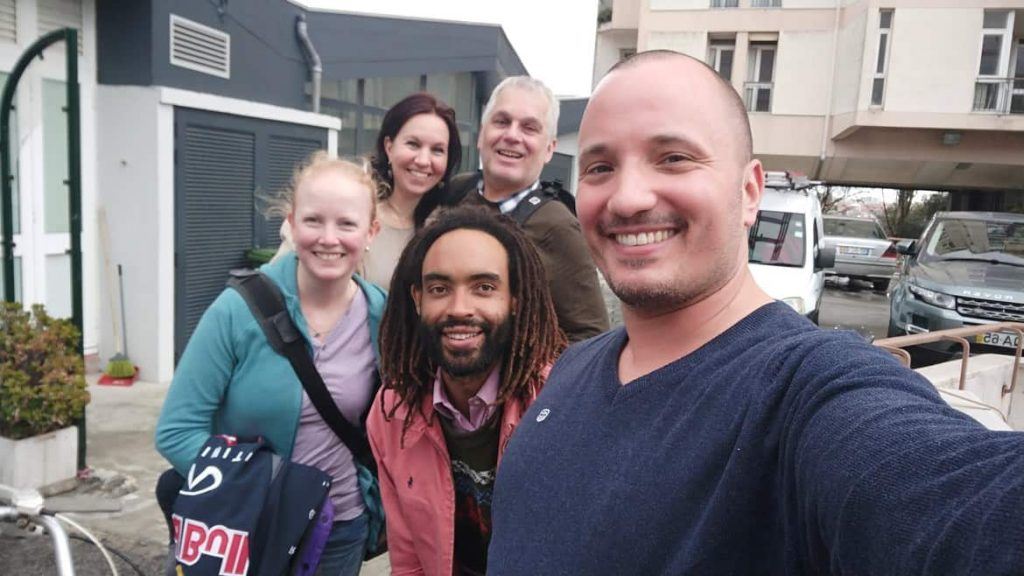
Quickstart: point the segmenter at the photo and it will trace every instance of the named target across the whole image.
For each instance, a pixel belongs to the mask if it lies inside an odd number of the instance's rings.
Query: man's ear
[[[741,193],[743,225],[748,229],[753,226],[757,216],[760,202],[764,189],[764,169],[760,161],[756,159],[752,159],[744,168],[743,173],[743,183]]]
[[[547,146],[546,151],[545,164],[551,161],[557,145],[557,138],[552,138]]]
[[[410,294],[414,303],[417,315],[420,315],[421,305],[421,291],[419,287],[414,284],[410,287]]]

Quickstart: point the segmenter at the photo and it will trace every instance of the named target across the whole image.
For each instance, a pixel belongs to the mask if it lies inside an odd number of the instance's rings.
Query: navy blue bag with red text
[[[160,503],[169,517],[173,549],[173,572],[178,574],[231,576],[254,575],[313,574],[333,520],[333,509],[328,497],[331,481],[328,475],[316,468],[284,460],[274,453],[262,439],[242,440],[231,436],[219,435],[209,437],[184,478],[171,469],[160,479],[165,494]],[[166,493],[175,482],[181,487],[169,497]]]

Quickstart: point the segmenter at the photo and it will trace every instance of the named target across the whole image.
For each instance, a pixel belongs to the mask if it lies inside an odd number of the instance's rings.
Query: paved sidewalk
[[[156,451],[153,445],[155,426],[168,386],[146,382],[139,382],[127,387],[96,385],[96,374],[88,377],[92,399],[87,409],[87,464],[100,473],[115,472],[126,476],[138,486],[135,491],[120,497],[121,511],[112,513],[83,513],[71,515],[88,528],[104,534],[112,544],[126,551],[135,551],[143,555],[158,553],[167,546],[167,529],[154,494],[154,486],[159,475],[168,468],[168,464]],[[390,573],[386,555],[364,565],[361,575],[382,576]]]

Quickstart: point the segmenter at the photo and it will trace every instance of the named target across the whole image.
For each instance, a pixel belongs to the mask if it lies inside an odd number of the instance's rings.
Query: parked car
[[[824,288],[824,270],[833,264],[834,251],[823,244],[822,214],[817,196],[807,188],[813,184],[804,178],[783,172],[768,172],[765,189],[756,221],[749,231],[748,242],[749,267],[756,282],[770,296],[787,304],[817,324]]]
[[[871,282],[876,291],[885,291],[896,268],[897,254],[894,242],[888,239],[880,224],[873,218],[826,215],[824,219],[825,242],[836,249],[835,264],[832,271],[835,275],[847,277],[851,280],[859,279]]]
[[[890,317],[888,333],[892,336],[1008,321],[1024,322],[1024,214],[981,212],[939,212],[932,218],[919,241],[902,241],[897,246],[897,252],[906,255],[890,291]],[[1011,333],[992,332],[977,336],[971,350],[1014,353],[1018,337]],[[952,354],[960,349],[956,343],[936,343],[926,346],[937,353]]]

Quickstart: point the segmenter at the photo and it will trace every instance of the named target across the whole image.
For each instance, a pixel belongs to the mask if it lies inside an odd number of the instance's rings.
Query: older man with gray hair
[[[448,203],[482,205],[515,219],[542,257],[560,326],[570,341],[578,341],[599,334],[610,327],[595,267],[582,236],[579,223],[571,209],[556,197],[568,194],[556,184],[540,183],[541,170],[553,155],[556,143],[559,102],[541,81],[525,76],[514,76],[506,79],[494,89],[484,109],[477,145],[483,171],[461,175],[452,180]]]

